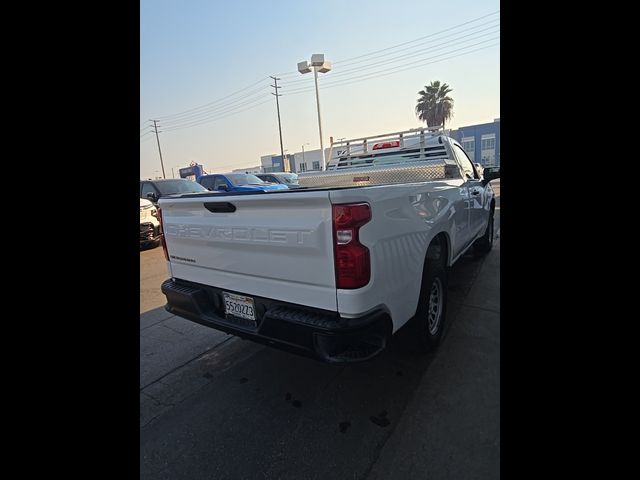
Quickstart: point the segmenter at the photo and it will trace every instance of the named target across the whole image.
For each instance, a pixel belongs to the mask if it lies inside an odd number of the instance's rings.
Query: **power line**
[[[460,27],[477,21],[490,16],[498,14],[501,11],[499,10],[488,14],[443,30],[412,40],[393,46],[382,49],[365,54],[334,62],[334,65],[337,64],[346,62],[367,56],[369,56],[385,51],[419,41],[428,38],[438,35],[438,34],[453,30]]]
[[[500,42],[485,46],[472,50],[448,57],[425,63],[420,63],[411,67],[398,70],[394,69],[390,73],[376,74],[369,74],[363,77],[355,77],[351,79],[342,79],[339,83],[323,86],[323,89],[327,89],[357,83],[375,78],[382,77],[409,70],[432,64],[458,57],[479,51],[487,49],[494,46],[498,46]],[[302,89],[285,95],[288,96],[311,92],[314,89]]]
[[[219,120],[267,103],[267,100],[255,103],[262,95],[268,86],[252,90],[239,98],[231,98],[252,88],[270,77],[262,77],[261,79],[243,88],[208,103],[173,114],[166,115],[156,118],[166,120],[164,125],[167,132],[201,125]],[[481,44],[499,38],[498,37],[433,56],[424,58],[408,63],[362,75],[353,74],[381,65],[386,65],[421,55],[423,51],[432,51],[471,41],[489,34],[473,36],[492,28],[499,27],[499,23],[490,27],[457,37],[429,48],[417,50],[370,64],[337,72],[329,78],[324,88],[351,84],[360,81],[379,77],[472,53],[471,51],[425,63],[422,62]],[[500,20],[499,18],[480,24],[437,38],[433,38],[443,33],[448,32],[498,14],[499,10],[445,29],[405,42],[357,56],[337,61],[332,63],[349,66],[378,59],[364,59],[383,52],[388,52],[378,56],[383,57],[414,49],[420,46],[464,33]],[[305,79],[285,81],[285,86],[294,86],[292,90],[283,95],[293,95],[313,90],[302,86]],[[298,72],[287,72],[277,75],[286,76],[298,75]],[[332,82],[333,78],[344,76],[346,78],[337,78],[338,82]],[[490,45],[473,51],[482,50],[495,45]],[[428,38],[432,39],[426,42],[416,43]],[[142,132],[151,126],[141,127]],[[411,44],[416,44],[403,48],[398,48]],[[457,41],[463,38],[468,38],[461,42]],[[241,108],[250,104],[249,108]],[[389,73],[383,73],[390,70],[394,70]],[[151,129],[148,133],[154,133]]]
[[[231,97],[256,85],[264,81],[266,77],[262,77],[261,79],[248,86],[234,92],[230,94],[215,100],[206,104],[191,108],[175,114],[171,114],[157,117],[159,119],[166,119],[196,110],[204,108],[208,106],[213,105],[227,98]]]
[[[210,114],[211,113],[246,100],[246,99],[262,92],[263,94],[269,86],[265,85],[257,89],[247,92],[241,97],[227,100],[221,103],[203,108],[198,111],[176,115],[170,119],[163,120],[164,122],[171,123],[175,123]]]
[[[203,121],[199,123],[196,123],[192,125],[188,125],[166,129],[167,132],[198,126],[213,122],[248,110],[253,109],[261,105],[271,102],[271,99],[267,99],[267,100],[256,104],[244,109],[239,110],[231,113]]]
[[[459,42],[450,43],[446,42],[439,48],[430,48],[416,53],[406,54],[397,57],[391,61],[386,61],[378,62],[362,67],[358,67],[342,72],[337,73],[328,79],[332,80],[336,77],[345,75],[349,76],[356,72],[360,72],[379,66],[389,65],[412,57],[421,56],[425,53],[429,53],[440,50],[447,49],[453,46],[462,44],[492,35],[499,34],[499,31],[494,31],[483,34]],[[461,47],[461,49],[466,48],[470,46]],[[474,46],[478,43],[470,45]],[[434,57],[426,57],[430,59]],[[417,61],[421,61],[419,58]]]
[[[330,78],[332,79],[337,76],[351,75],[354,72],[358,72],[380,66],[387,65],[410,58],[422,56],[423,54],[435,52],[441,50],[449,49],[450,47],[474,41],[478,39],[499,33],[499,26],[497,31],[495,26],[484,30],[493,30],[486,33],[478,34],[480,32],[476,32],[454,39],[457,41],[449,41],[438,44],[413,52],[401,55],[382,61],[372,63],[364,66],[356,67],[337,72],[337,73]]]
[[[199,124],[213,118],[217,118],[218,116],[233,112],[247,105],[255,105],[255,102],[259,100],[259,98],[251,98],[253,99],[248,99],[242,103],[219,111],[213,112],[205,116],[197,118],[188,119],[188,120],[167,125],[168,129],[173,129],[177,127],[182,127],[186,126]]]
[[[239,99],[232,103],[220,106],[202,113],[188,117],[167,122],[166,125],[172,127],[196,121],[202,120],[221,113],[224,113],[254,102],[264,97],[265,93],[257,94]]]
[[[472,47],[486,42],[487,41],[476,44],[467,46],[416,61],[398,66],[403,67],[411,65],[407,68],[398,69],[397,67],[363,75],[357,75],[342,79],[334,83],[329,82],[322,88],[329,88],[343,86],[393,74],[405,71],[454,58],[498,45],[499,43],[494,44],[454,55],[448,56],[452,53]],[[173,125],[165,129],[167,132],[204,125],[251,109],[270,102],[270,99],[254,104],[254,100],[250,100],[240,105],[237,105],[225,111],[218,112],[206,118],[201,119],[178,125]],[[314,88],[301,88],[281,95],[289,96],[312,91]],[[446,57],[437,60],[424,63],[424,61],[442,56]],[[249,103],[253,104],[247,108],[239,108]],[[383,73],[389,70],[394,70],[389,73]],[[493,38],[486,41],[494,40]]]
[[[350,75],[351,73],[369,69],[379,65],[385,65],[393,63],[403,59],[414,57],[440,50],[456,45],[471,41],[499,32],[500,31],[493,31],[479,35],[479,33],[488,30],[499,28],[499,25],[493,25],[491,27],[465,35],[425,48],[412,52],[362,66],[352,68],[348,68],[335,73],[328,78],[330,80],[345,75]],[[296,88],[294,84],[298,84],[307,81],[305,79],[288,81],[284,86],[293,86]],[[398,52],[393,52],[386,55],[394,54]],[[457,41],[464,38],[466,40]],[[435,40],[431,40],[429,43]]]
[[[377,76],[385,72],[391,71],[396,72],[400,68],[416,64],[417,63],[421,64],[423,61],[443,56],[449,55],[455,52],[476,46],[484,43],[499,39],[499,36],[466,46],[436,55],[428,57],[418,60],[384,69],[382,69],[372,73],[366,73],[362,75],[354,75],[347,78],[343,78],[333,82],[328,81],[323,84],[328,85],[322,88],[328,88],[328,86],[341,82],[359,79],[373,76]],[[294,92],[309,91],[309,88],[300,88],[295,90],[290,91],[287,95],[294,93]]]
[[[500,13],[500,10],[481,16],[460,24],[458,24],[443,30],[405,42],[357,56],[333,62],[333,65],[335,65],[370,56],[415,42],[438,35],[445,32],[453,30],[462,26],[476,22],[480,20]],[[285,76],[296,75],[298,72],[287,71],[289,72],[278,73],[277,75]]]

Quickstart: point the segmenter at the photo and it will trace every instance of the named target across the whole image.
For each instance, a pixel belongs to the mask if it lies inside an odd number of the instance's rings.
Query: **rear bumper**
[[[225,316],[222,289],[177,279],[168,279],[160,287],[167,298],[166,310],[174,314],[209,327],[251,340],[302,355],[309,356],[329,363],[344,364],[368,360],[383,350],[391,333],[391,322],[387,313],[382,310],[375,311],[358,318],[341,318],[338,313],[293,304],[260,297],[253,296],[257,318],[255,326],[249,321]],[[226,292],[247,295],[242,292]]]

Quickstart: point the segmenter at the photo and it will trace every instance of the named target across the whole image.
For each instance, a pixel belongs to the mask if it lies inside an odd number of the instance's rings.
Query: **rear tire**
[[[474,244],[474,249],[478,254],[482,255],[486,255],[491,250],[493,246],[494,236],[494,210],[491,210],[488,223],[485,232],[482,237],[476,240]]]
[[[442,258],[436,260],[427,260],[423,276],[418,307],[415,317],[413,317],[415,338],[419,350],[425,352],[434,350],[440,342],[444,328],[446,316],[448,281],[448,274]]]

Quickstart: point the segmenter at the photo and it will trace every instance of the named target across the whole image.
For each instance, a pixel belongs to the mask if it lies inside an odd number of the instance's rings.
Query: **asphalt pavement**
[[[497,238],[492,252],[482,259],[468,253],[451,268],[447,324],[443,341],[435,353],[422,355],[415,351],[406,333],[401,330],[385,352],[369,362],[340,368],[242,340],[169,314],[163,309],[164,299],[158,288],[167,275],[161,247],[141,253],[140,380],[140,478],[149,479],[334,479],[490,479],[499,478],[500,434],[500,295],[500,214],[498,198],[495,228]],[[493,182],[497,194],[500,182]]]

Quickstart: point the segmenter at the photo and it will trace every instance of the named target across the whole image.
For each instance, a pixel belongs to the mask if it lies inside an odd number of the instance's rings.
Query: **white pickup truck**
[[[300,175],[300,189],[252,193],[193,193],[160,198],[162,240],[170,276],[161,286],[167,300],[166,310],[181,317],[245,338],[330,362],[342,364],[370,359],[383,350],[390,336],[411,320],[420,344],[426,349],[436,346],[441,336],[446,312],[448,268],[472,246],[481,254],[492,249],[495,200],[489,181],[499,177],[499,168],[481,177],[459,143],[442,133],[419,129],[333,143],[327,171]]]

